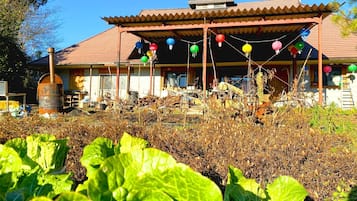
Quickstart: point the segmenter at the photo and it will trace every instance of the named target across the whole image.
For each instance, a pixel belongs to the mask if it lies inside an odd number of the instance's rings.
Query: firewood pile
[[[160,106],[167,107],[176,107],[174,108],[180,107],[181,101],[181,96],[169,96],[159,99],[158,105]]]
[[[169,96],[162,98],[161,98],[154,96],[145,96],[147,97],[140,98],[138,101],[138,107],[152,106],[155,105],[158,107],[180,107],[181,100],[181,96]]]
[[[151,106],[157,103],[159,99],[159,97],[153,96],[145,96],[147,97],[139,98],[138,101],[138,105],[137,103],[138,107],[140,107]]]

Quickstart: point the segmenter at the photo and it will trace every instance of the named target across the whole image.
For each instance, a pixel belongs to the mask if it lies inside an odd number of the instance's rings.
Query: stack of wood
[[[138,105],[139,107],[152,106],[156,105],[158,107],[180,107],[181,100],[181,96],[166,96],[168,97],[161,98],[154,96],[145,96],[147,97],[140,98],[138,101]]]
[[[145,96],[147,97],[139,98],[138,102],[138,106],[141,107],[149,106],[153,105],[157,103],[159,99],[159,97],[153,96]]]
[[[181,101],[181,96],[169,96],[159,99],[158,105],[162,107],[162,106],[167,107],[173,107],[177,108],[180,107]]]

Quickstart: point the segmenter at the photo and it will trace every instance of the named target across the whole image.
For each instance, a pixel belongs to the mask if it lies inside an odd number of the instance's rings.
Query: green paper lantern
[[[190,52],[194,54],[197,54],[199,51],[199,46],[197,45],[192,45],[190,48]]]
[[[304,47],[304,42],[300,41],[296,43],[295,46],[298,50],[302,50]]]
[[[357,71],[357,65],[353,64],[352,64],[348,66],[348,70],[349,72],[353,72]]]
[[[198,52],[199,52],[199,46],[197,45],[192,45],[190,48],[190,52],[191,52],[193,57],[196,57]]]
[[[143,56],[142,56],[140,60],[142,61],[140,62],[147,63],[149,59],[146,55],[145,55]]]

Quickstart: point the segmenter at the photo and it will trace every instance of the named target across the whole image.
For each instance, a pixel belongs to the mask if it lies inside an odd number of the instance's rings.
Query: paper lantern
[[[199,46],[195,44],[190,47],[190,52],[191,52],[193,57],[196,57],[198,52],[199,52]]]
[[[247,56],[251,53],[252,49],[252,46],[248,43],[246,43],[246,44],[242,46],[242,50],[245,54],[246,57],[249,57]]]
[[[304,42],[300,41],[296,43],[295,46],[297,48],[299,55],[304,47]]]
[[[152,43],[149,45],[149,49],[154,53],[152,54],[156,54],[157,48],[158,50],[158,45],[156,43]]]
[[[218,44],[219,47],[222,47],[222,44],[225,40],[225,35],[221,34],[217,34],[215,39]]]
[[[353,74],[356,70],[357,72],[357,65],[353,64],[352,64],[348,66],[348,70],[349,72],[353,72]]]
[[[173,48],[173,46],[175,43],[176,42],[174,38],[167,38],[166,43],[169,47],[169,50],[172,50]]]
[[[305,28],[304,28],[300,31],[300,35],[303,40],[307,40],[306,39],[309,35],[310,34],[310,30]]]
[[[140,41],[138,41],[137,43],[136,41],[135,48],[138,49],[138,53],[141,54],[141,51],[143,47],[143,43]]]
[[[330,66],[324,66],[323,68],[323,72],[326,73],[327,77],[332,70],[332,67]]]
[[[153,59],[152,58],[154,55],[153,51],[149,50],[146,52],[146,56],[150,57],[149,58],[149,59]]]
[[[277,54],[279,54],[280,50],[282,47],[282,43],[279,41],[277,40],[273,42],[272,45],[272,49],[276,51],[274,52]]]
[[[288,48],[290,52],[291,55],[295,58],[298,53],[298,49],[294,46],[289,46],[289,48]]]
[[[144,55],[145,56],[142,56],[140,60],[142,60],[140,61],[144,63],[144,64],[148,62],[149,59],[148,56]]]

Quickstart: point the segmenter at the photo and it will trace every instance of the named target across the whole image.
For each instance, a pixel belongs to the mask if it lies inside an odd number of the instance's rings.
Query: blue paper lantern
[[[138,41],[137,43],[136,41],[135,48],[138,49],[138,53],[141,54],[141,51],[143,47],[143,43],[140,41]]]
[[[137,41],[139,42],[136,42],[135,46],[137,49],[141,49],[143,46],[142,42],[141,41]]]
[[[167,38],[166,42],[169,47],[170,50],[174,49],[173,48],[173,46],[175,43],[176,42],[174,38]]]
[[[304,28],[300,31],[300,35],[304,41],[309,35],[310,33],[310,30],[308,29]]]

